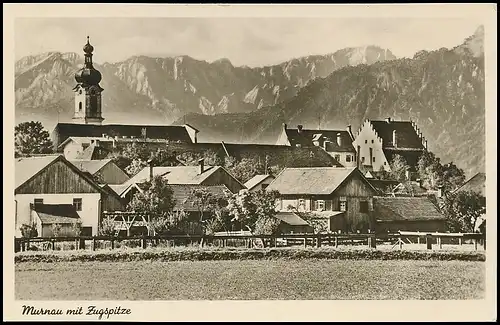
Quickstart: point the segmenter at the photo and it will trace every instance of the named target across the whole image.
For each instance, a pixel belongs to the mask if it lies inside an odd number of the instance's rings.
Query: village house
[[[203,185],[207,186],[218,185],[225,185],[232,193],[236,193],[245,188],[246,187],[242,184],[222,166],[206,166],[204,163],[204,159],[200,159],[198,166],[169,166],[167,167],[150,165],[144,168],[138,173],[122,185],[139,184],[146,182],[159,175],[163,177],[169,184],[176,185]]]
[[[396,155],[402,156],[406,161],[410,168],[414,171],[417,166],[417,162],[423,152],[427,150],[427,141],[423,136],[421,132],[413,121],[393,121],[390,117],[385,120],[365,120],[355,137],[353,144],[356,149],[358,160],[358,167],[364,170],[369,170],[377,172],[382,170],[389,171],[391,170],[390,164]]]
[[[104,185],[100,185],[92,179],[89,174],[83,172],[67,160],[61,155],[36,156],[35,157],[17,158],[15,162],[15,214],[16,236],[21,236],[20,229],[21,225],[31,225],[38,222],[37,227],[45,229],[47,224],[58,223],[66,226],[65,233],[69,227],[68,222],[80,219],[83,235],[97,235],[102,211],[115,211],[123,209],[123,204],[119,196]],[[48,232],[39,232],[39,236]],[[73,206],[73,210],[67,206]]]
[[[246,182],[244,185],[249,191],[253,192],[263,190],[265,190],[269,185],[275,178],[273,175],[269,174],[265,174],[261,175],[256,175]]]
[[[103,159],[101,160],[71,160],[70,162],[77,167],[83,172],[87,173],[93,177],[98,183],[103,184],[122,184],[131,178],[123,171],[123,170],[114,163],[112,159]]]
[[[90,43],[87,36],[87,42],[83,48],[85,61],[83,67],[75,73],[75,77],[76,85],[73,89],[75,95],[73,123],[58,123],[52,132],[51,137],[55,150],[59,150],[59,146],[71,137],[82,137],[105,138],[110,137],[114,139],[123,138],[161,139],[180,143],[184,142],[189,143],[197,143],[197,138],[198,130],[188,124],[180,126],[176,125],[135,125],[113,124],[102,124],[104,119],[102,115],[102,93],[104,90],[99,84],[102,78],[101,74],[93,65],[92,59],[94,48]],[[66,150],[72,153],[77,150],[78,144],[73,144]],[[70,155],[68,159],[73,159],[76,157]]]
[[[346,130],[304,129],[303,125],[298,125],[296,129],[288,128],[287,124],[283,124],[283,129],[276,143],[278,145],[306,148],[311,147],[320,147],[344,167],[352,167],[356,166],[356,151],[353,145],[354,138],[351,130],[351,126],[348,126]]]
[[[284,212],[293,212],[300,217],[300,213],[313,213],[314,217],[325,219],[329,224],[329,231],[339,232],[367,232],[374,228],[374,223],[370,218],[370,212],[372,208],[372,197],[377,195],[377,191],[370,184],[359,170],[355,167],[347,167],[341,168],[329,167],[324,168],[285,168],[268,187],[267,190],[277,190],[280,194],[277,204],[278,216]]]
[[[423,196],[419,197],[373,197],[373,210],[371,213],[376,223],[376,233],[382,233],[404,231],[435,232],[444,232],[446,229],[446,218],[439,211],[435,204],[431,201],[429,197]]]

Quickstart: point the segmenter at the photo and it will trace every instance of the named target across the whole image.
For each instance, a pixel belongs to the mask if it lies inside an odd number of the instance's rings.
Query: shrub
[[[21,234],[23,238],[33,238],[38,236],[38,234],[35,223],[31,224],[22,224],[20,228]]]

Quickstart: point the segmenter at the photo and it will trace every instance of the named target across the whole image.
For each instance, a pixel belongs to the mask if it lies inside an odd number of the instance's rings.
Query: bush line
[[[144,250],[102,251],[94,252],[90,251],[54,252],[23,252],[15,255],[15,263],[32,262],[44,262],[48,263],[59,262],[89,262],[93,261],[110,262],[145,261],[206,261],[239,260],[306,259],[330,259],[353,260],[436,260],[485,261],[485,254],[481,252],[456,252],[448,251],[444,252],[434,251],[430,252],[424,251],[415,251],[403,250],[385,251],[364,249],[364,250],[305,249],[274,249],[198,249],[168,250]]]

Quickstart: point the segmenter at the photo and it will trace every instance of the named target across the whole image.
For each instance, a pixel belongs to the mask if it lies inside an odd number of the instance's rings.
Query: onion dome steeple
[[[87,86],[94,85],[98,85],[102,78],[101,73],[93,67],[92,59],[94,48],[89,41],[89,36],[87,36],[87,42],[83,48],[85,59],[84,67],[75,73],[75,80],[80,84]]]

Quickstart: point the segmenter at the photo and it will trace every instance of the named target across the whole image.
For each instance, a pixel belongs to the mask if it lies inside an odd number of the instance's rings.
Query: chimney
[[[102,135],[102,138],[106,138],[107,136],[106,132],[105,134],[104,132]]]
[[[95,146],[98,147],[100,146],[100,140],[96,139],[95,142]]]
[[[149,168],[149,181],[152,181],[154,175],[153,170],[154,166],[153,162],[153,158],[152,157],[147,161]]]
[[[348,125],[346,128],[347,131],[351,137],[352,139],[353,137],[351,125]]]
[[[300,135],[301,131],[302,133],[303,125],[297,125],[298,132]]]
[[[442,198],[443,196],[443,188],[442,186],[438,186],[437,195],[438,198]]]
[[[341,133],[337,133],[337,138],[336,136],[337,144],[340,148],[342,145]]]
[[[397,134],[396,130],[393,130],[393,147],[397,147]]]
[[[391,118],[389,117],[388,117],[384,120],[388,123],[392,122],[391,121]]]
[[[199,174],[202,174],[204,171],[204,158],[198,160],[199,170]]]

